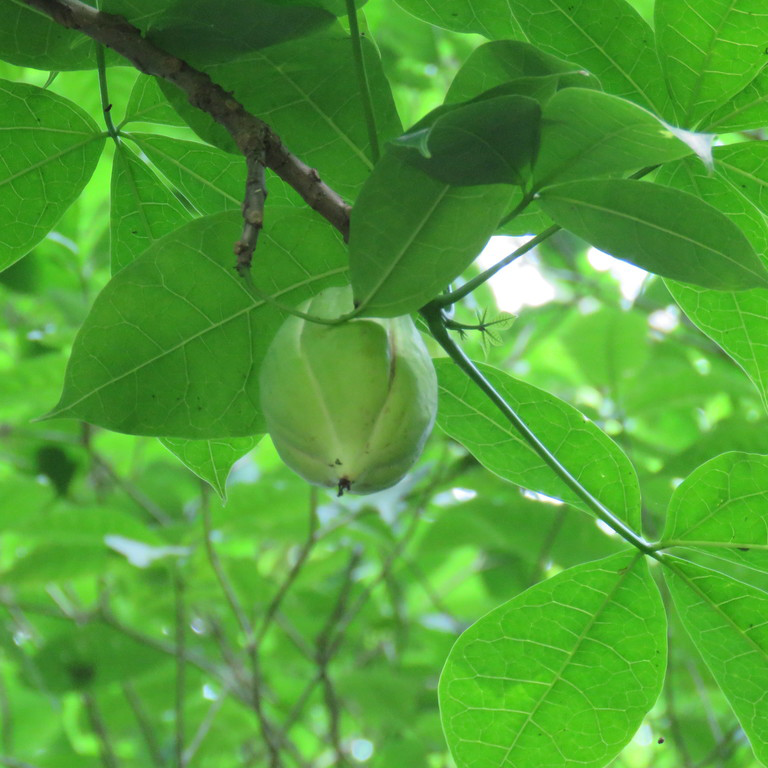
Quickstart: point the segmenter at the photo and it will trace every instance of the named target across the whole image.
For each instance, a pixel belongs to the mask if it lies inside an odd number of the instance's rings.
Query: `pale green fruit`
[[[263,361],[260,380],[261,404],[272,439],[283,461],[306,480],[314,484],[364,494],[388,488],[399,481],[417,459],[433,425],[437,406],[437,384],[433,363],[409,315],[390,319],[358,318],[337,326],[323,325],[291,316],[282,324]],[[298,308],[303,312],[331,320],[353,309],[351,288],[328,288]]]

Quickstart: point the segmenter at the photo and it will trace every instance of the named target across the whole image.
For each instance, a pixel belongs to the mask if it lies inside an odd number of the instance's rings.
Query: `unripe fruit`
[[[381,490],[397,483],[417,459],[433,425],[437,406],[437,383],[433,364],[420,336],[409,316],[387,319],[357,318],[339,325],[322,325],[291,316],[284,322],[267,351],[260,377],[261,405],[273,443],[284,462],[310,483],[363,494]],[[329,320],[353,310],[351,287],[326,289],[297,309],[303,312]]]

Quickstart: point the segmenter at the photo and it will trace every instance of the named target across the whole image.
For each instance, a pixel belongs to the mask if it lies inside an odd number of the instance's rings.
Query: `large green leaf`
[[[688,0],[656,0],[654,11],[659,54],[666,76],[666,80],[682,125],[694,128],[703,117],[727,102],[749,84],[765,65],[765,48],[768,37],[768,11],[763,0],[699,0],[694,5]]]
[[[392,317],[416,311],[441,291],[475,259],[512,203],[512,188],[500,185],[469,187],[453,187],[433,179],[414,167],[397,153],[389,151],[385,154],[363,189],[352,212],[349,245],[350,272],[356,300],[368,315]]]
[[[479,364],[481,372],[542,442],[583,486],[615,514],[637,531],[641,527],[639,486],[634,468],[620,448],[604,433],[575,408],[554,396],[490,366]],[[439,409],[437,423],[445,432],[466,447],[484,466],[502,477],[527,489],[561,499],[584,510],[589,509],[539,457],[492,402],[448,359],[435,360],[439,386]]]
[[[345,197],[353,199],[373,168],[369,136],[364,117],[363,103],[355,73],[351,42],[347,38],[314,37],[278,45],[243,56],[235,62],[205,68],[214,81],[231,91],[254,114],[269,124],[291,150],[305,162],[317,169],[324,180]],[[389,87],[377,53],[372,44],[363,39],[366,70],[371,92],[378,135],[381,143],[396,136],[402,131]],[[222,139],[221,127],[191,107],[175,88],[162,85],[163,89],[183,116],[204,139],[228,151],[232,150],[232,141],[228,134]]]
[[[660,693],[666,666],[666,623],[663,605],[644,558],[632,552],[624,552],[599,561],[577,566],[531,588],[484,616],[461,635],[452,649],[442,673],[438,689],[444,731],[458,768],[540,768],[544,766],[580,765],[584,768],[603,768],[626,746]]]
[[[30,251],[51,229],[70,205],[76,200],[93,173],[104,143],[104,138],[93,121],[75,104],[49,91],[29,85],[0,80],[0,210],[3,216],[0,231],[0,269],[6,268]]]
[[[653,42],[653,31],[626,0],[508,0],[508,4],[530,42],[547,52],[566,59],[585,68],[598,78],[606,92],[629,99],[662,114],[667,100],[663,79]]]
[[[542,123],[541,146],[534,170],[534,186],[539,187],[568,179],[587,178],[609,174],[615,174],[677,159],[691,153],[689,147],[673,135],[659,119],[644,109],[626,100],[598,91],[579,88],[567,88],[556,93],[544,108]]]
[[[703,567],[681,560],[668,560],[665,577],[684,626],[729,702],[749,739],[756,756],[764,765],[768,765],[768,702],[765,693],[768,688],[768,593]]]
[[[112,171],[110,232],[111,236],[111,261],[113,273],[126,266],[156,240],[185,224],[191,217],[171,191],[144,161],[140,159],[123,143],[116,148]]]
[[[192,205],[205,216],[223,211],[240,209],[245,191],[246,167],[243,157],[235,157],[219,149],[197,142],[190,142],[158,135],[134,133],[131,137],[149,159],[178,190],[183,193]]]
[[[183,125],[184,122],[175,109],[171,106],[159,85],[157,78],[147,75],[140,74],[133,87],[127,104],[125,108],[125,117],[122,123],[139,122],[173,125]]]
[[[740,290],[768,286],[768,273],[746,237],[739,228],[717,209],[693,195],[656,184],[631,180],[583,180],[547,187],[540,194],[539,201],[542,208],[554,221],[601,250],[663,276],[706,287],[722,290]]]
[[[766,570],[768,546],[768,456],[733,451],[718,456],[708,461],[693,472],[676,488],[670,502],[662,541],[667,546],[687,546],[704,548],[715,554]]]
[[[531,89],[536,81],[550,82],[553,91],[561,87],[598,87],[598,81],[587,72],[572,63],[546,53],[528,43],[518,40],[500,40],[487,43],[476,48],[456,74],[445,97],[445,104],[456,103],[474,98],[487,90],[509,83],[518,83]]]
[[[161,240],[113,278],[98,297],[74,344],[60,402],[48,416],[83,419],[119,432],[197,439],[254,435],[265,431],[258,395],[259,363],[285,314],[251,295],[235,271],[231,245],[239,238],[242,222],[234,212],[196,220]],[[259,267],[254,269],[254,283],[281,301],[293,306],[328,285],[345,283],[345,249],[335,232],[309,213],[292,209],[274,210],[259,240]]]
[[[508,3],[489,3],[484,0],[442,0],[438,3],[427,0],[397,0],[398,5],[417,17],[431,24],[464,33],[478,33],[490,38],[513,38],[521,36],[521,31],[514,14]]]
[[[668,290],[686,314],[698,327],[718,344],[740,365],[755,384],[764,402],[768,403],[768,357],[764,353],[765,338],[768,333],[768,295],[762,290],[732,292],[714,291],[667,280]],[[765,217],[754,203],[765,201],[764,184],[757,175],[763,173],[764,152],[758,143],[754,150],[738,145],[715,148],[715,173],[711,174],[693,159],[682,161],[660,171],[658,181],[695,194],[715,207],[740,227],[759,255],[768,252],[768,227]]]
[[[160,442],[186,466],[214,489],[222,500],[226,500],[226,480],[234,464],[254,448],[262,437],[258,436],[212,440],[189,440],[178,438],[160,438]]]
[[[761,211],[764,217],[768,217],[768,143],[749,141],[716,148],[714,154],[717,170],[737,193],[748,200]]]

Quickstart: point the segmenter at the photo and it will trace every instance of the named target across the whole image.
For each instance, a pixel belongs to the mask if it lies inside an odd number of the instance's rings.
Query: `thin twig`
[[[95,699],[91,693],[85,692],[82,696],[84,704],[90,725],[99,743],[101,760],[105,768],[118,768],[119,763],[104,722]]]
[[[212,703],[197,729],[184,754],[184,760],[187,765],[191,762],[202,743],[212,727],[216,717],[226,701],[228,690],[223,690]]]
[[[209,76],[156,46],[137,28],[120,16],[99,11],[79,0],[20,0],[26,5],[41,11],[61,26],[80,31],[128,59],[139,71],[162,78],[180,88],[186,95],[191,104],[205,112],[228,131],[246,159],[263,151],[265,164],[299,193],[307,204],[325,218],[346,238],[349,230],[349,207],[340,196],[323,182],[315,171],[289,152],[268,125],[248,112],[233,96],[211,80]]]
[[[4,678],[0,675],[0,743],[2,746],[3,752],[9,755],[13,752],[14,735],[14,720],[7,689]]]
[[[122,689],[123,693],[133,713],[147,747],[148,752],[154,765],[161,768],[165,765],[165,761],[162,751],[158,742],[149,716],[138,693],[132,683],[129,681],[122,684]]]
[[[253,254],[264,222],[264,208],[267,195],[264,164],[265,160],[263,148],[252,152],[246,157],[247,173],[244,202],[242,208],[244,223],[243,233],[240,240],[234,245],[234,252],[237,257],[236,268],[241,277],[245,277],[250,271]]]
[[[317,541],[318,520],[317,515],[317,489],[313,486],[310,491],[309,517],[308,532],[305,541],[288,573],[276,592],[266,610],[254,638],[254,644],[258,650],[269,628],[287,593],[300,573]]]
[[[173,577],[175,608],[175,643],[176,665],[175,696],[175,752],[176,768],[184,768],[185,764],[184,750],[185,736],[185,716],[186,678],[186,663],[185,659],[186,647],[186,627],[185,586],[178,564],[174,569]]]

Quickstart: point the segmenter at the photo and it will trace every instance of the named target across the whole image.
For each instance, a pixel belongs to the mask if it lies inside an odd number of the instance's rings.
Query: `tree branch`
[[[263,158],[263,163],[298,192],[307,204],[327,220],[346,238],[348,234],[350,206],[333,190],[322,181],[318,173],[287,150],[280,139],[267,124],[249,113],[233,96],[211,80],[209,76],[163,50],[142,36],[142,32],[120,16],[99,11],[79,0],[20,0],[25,4],[44,13],[61,26],[81,32],[125,57],[141,72],[165,79],[182,89],[191,104],[205,112],[229,132],[248,163],[250,184],[252,163]],[[247,189],[244,207],[245,226],[244,235],[236,247],[255,242],[253,226],[257,229],[259,205],[251,189]]]

